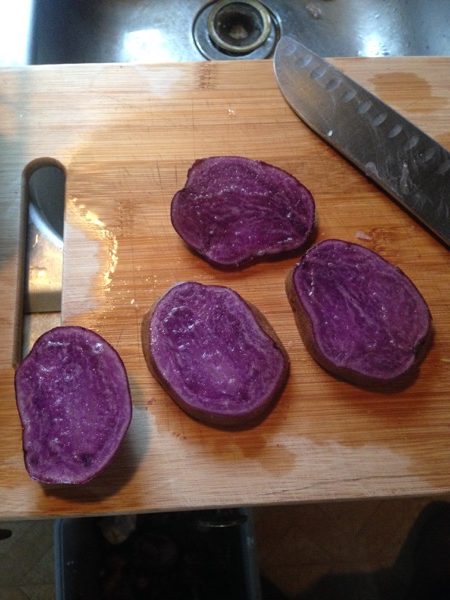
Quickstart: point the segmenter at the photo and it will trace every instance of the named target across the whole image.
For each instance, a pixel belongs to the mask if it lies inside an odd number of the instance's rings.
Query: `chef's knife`
[[[281,91],[290,105],[305,123],[385,190],[405,208],[437,235],[446,245],[450,245],[450,153],[435,141],[394,110],[322,58],[314,53],[290,36],[283,36],[277,45],[274,57],[274,69]]]

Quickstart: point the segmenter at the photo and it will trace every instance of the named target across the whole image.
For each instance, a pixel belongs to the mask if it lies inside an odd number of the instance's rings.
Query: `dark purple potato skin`
[[[176,193],[172,201],[171,210],[172,223],[176,231],[189,247],[213,265],[226,269],[236,269],[258,261],[278,258],[298,252],[310,242],[315,228],[315,204],[311,193],[296,179],[286,171],[263,162],[235,156],[223,156],[197,160],[189,170],[185,187]]]
[[[374,252],[357,244],[333,239],[319,242],[308,250],[289,275],[287,281],[287,292],[304,343],[317,362],[333,374],[361,386],[384,386],[407,384],[416,373],[429,345],[432,333],[431,314],[423,297],[408,277],[399,269]]]
[[[289,359],[280,341],[264,316],[234,291],[227,287],[203,285],[195,282],[183,282],[169,289],[146,315],[142,325],[142,342],[144,354],[150,370],[178,405],[192,417],[209,425],[226,428],[245,428],[256,424],[266,416],[280,395],[287,379],[289,370]]]
[[[81,327],[66,326],[52,329],[38,339],[30,352],[17,368],[15,376],[16,401],[23,429],[23,446],[25,465],[31,478],[46,484],[84,484],[103,470],[115,454],[128,428],[132,413],[132,406],[126,371],[121,359],[113,347],[95,332]]]

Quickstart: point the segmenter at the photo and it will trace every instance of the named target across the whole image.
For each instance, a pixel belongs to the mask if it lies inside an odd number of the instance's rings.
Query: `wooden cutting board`
[[[334,499],[450,493],[450,261],[446,249],[374,185],[304,126],[287,106],[276,85],[270,61],[157,65],[83,65],[4,70],[0,74],[1,229],[0,270],[0,517],[150,511],[202,507],[288,503]],[[301,343],[284,291],[284,280],[295,259],[254,266],[237,273],[219,272],[188,251],[170,226],[169,209],[172,196],[184,184],[187,170],[196,157],[231,154],[266,160],[296,175],[315,195],[319,220],[318,239],[333,237],[362,243],[401,267],[418,286],[432,309],[436,340],[415,382],[406,390],[393,394],[372,393],[335,379],[314,362]],[[67,175],[63,300],[63,322],[87,326],[101,333],[122,355],[129,375],[134,405],[133,421],[123,447],[110,467],[89,485],[71,489],[44,488],[29,479],[23,467],[20,426],[14,403],[12,357],[16,328],[22,174],[28,163],[38,157],[53,157],[65,167]],[[290,353],[292,372],[286,389],[276,408],[258,428],[235,433],[214,430],[190,419],[168,398],[147,370],[140,348],[139,323],[151,304],[172,284],[183,279],[231,286],[265,313]],[[378,59],[341,59],[332,61],[407,116],[450,149],[450,58],[382,58]]]

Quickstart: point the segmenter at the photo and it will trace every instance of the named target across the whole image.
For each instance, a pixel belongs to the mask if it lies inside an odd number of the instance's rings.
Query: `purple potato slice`
[[[329,239],[316,244],[308,250],[291,272],[287,280],[287,294],[294,312],[299,330],[306,347],[319,364],[332,373],[359,385],[365,386],[407,383],[416,371],[428,348],[432,332],[432,323],[430,311],[423,297],[408,277],[399,269],[371,250],[357,244],[333,239]]]
[[[289,359],[280,341],[265,317],[232,289],[221,286],[205,285],[194,282],[184,282],[174,286],[165,293],[144,318],[142,326],[142,340],[143,350],[149,369],[178,405],[192,417],[212,426],[241,428],[255,424],[265,417],[280,395],[288,377]]]
[[[189,170],[185,187],[176,193],[172,201],[171,210],[172,224],[179,235],[190,248],[212,264],[220,268],[236,269],[258,261],[278,258],[298,252],[308,244],[315,229],[315,204],[311,193],[295,178],[284,170],[263,162],[235,156],[223,156],[197,160]]]
[[[100,473],[109,463],[120,446],[130,423],[132,411],[131,399],[126,371],[122,361],[115,349],[98,334],[82,327],[68,326],[54,328],[41,336],[35,343],[31,351],[18,367],[15,376],[16,401],[23,429],[23,449],[26,468],[31,478],[45,484],[84,484]]]

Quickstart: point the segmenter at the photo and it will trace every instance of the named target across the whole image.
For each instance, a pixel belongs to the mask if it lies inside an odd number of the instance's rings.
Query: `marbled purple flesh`
[[[295,268],[292,275],[292,297],[295,305],[301,312],[300,318],[306,337],[306,344],[325,367],[349,380],[385,383],[400,379],[414,368],[421,351],[431,332],[431,317],[427,304],[418,290],[404,273],[374,252],[357,244],[336,240],[326,240],[310,248]]]
[[[288,372],[288,358],[278,339],[271,334],[270,327],[263,317],[257,313],[233,290],[220,286],[208,286],[193,282],[184,282],[173,287],[158,301],[143,327],[143,347],[149,366],[177,403],[192,416],[212,425],[241,426],[256,420],[267,412],[284,385]]]
[[[23,428],[23,445],[25,464],[30,477],[46,484],[77,484],[84,483],[96,476],[110,461],[116,452],[129,426],[132,408],[126,371],[121,359],[113,347],[100,336],[92,331],[79,327],[66,326],[54,328],[39,338],[28,355],[17,368],[15,379],[17,405]]]
[[[274,257],[300,250],[309,241],[315,225],[315,205],[312,195],[300,182],[287,172],[266,163],[241,157],[223,156],[197,160],[190,169],[185,187],[173,197],[171,211],[172,224],[185,243],[211,263],[226,268],[236,268],[264,258]]]

